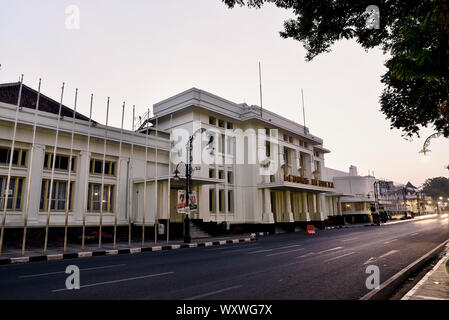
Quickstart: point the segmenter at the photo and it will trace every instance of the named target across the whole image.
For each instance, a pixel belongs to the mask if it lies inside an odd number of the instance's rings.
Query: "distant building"
[[[359,176],[355,166],[351,166],[348,172],[326,168],[328,179],[332,180],[338,193],[341,193],[341,208],[345,222],[349,223],[366,222],[372,221],[371,212],[373,206],[379,213],[385,213],[389,216],[403,216],[407,211],[407,214],[427,214],[433,212],[433,203],[430,197],[425,195],[409,182],[405,185],[396,184],[392,181],[380,180],[371,175],[365,176]]]

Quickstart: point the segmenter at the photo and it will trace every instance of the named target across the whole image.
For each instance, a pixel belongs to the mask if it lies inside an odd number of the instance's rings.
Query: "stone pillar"
[[[29,163],[33,162],[33,166],[31,176],[29,174],[27,179],[31,179],[30,196],[29,201],[30,201],[28,217],[28,225],[38,224],[39,217],[40,203],[40,199],[42,183],[43,164],[45,151],[45,146],[35,144],[35,147],[33,151],[33,156],[30,160]],[[26,187],[28,182],[26,182],[23,190],[27,190]],[[26,195],[24,192],[23,199],[26,199]],[[23,208],[25,208],[26,203],[24,202]]]
[[[77,167],[77,180],[75,184],[74,200],[73,205],[73,220],[79,224],[82,222],[84,209],[85,205],[84,200],[85,186],[86,188],[86,172],[88,172],[90,163],[89,164],[90,157],[86,151],[80,151],[79,159]],[[88,173],[87,178],[90,178]]]
[[[312,195],[312,209],[314,216],[314,218],[315,220],[315,216],[317,212],[317,199],[316,195],[318,194],[314,193]]]
[[[291,192],[287,190],[286,190],[284,194],[285,200],[285,207],[286,205],[285,215],[287,219],[286,223],[287,222],[294,222],[293,211],[292,213],[291,206]]]
[[[308,205],[307,192],[302,192],[302,211],[303,217],[305,221],[310,221],[310,217]]]
[[[270,190],[269,188],[265,188],[264,191],[264,205],[263,222],[266,223],[274,223],[274,219],[271,204],[271,199]]]
[[[341,199],[342,198],[338,197],[337,204],[337,209],[338,215],[342,216],[341,203]]]
[[[317,195],[316,193],[317,201],[317,217],[320,221],[324,221],[325,219],[324,206],[323,208],[324,202],[324,194],[322,194],[318,193]]]

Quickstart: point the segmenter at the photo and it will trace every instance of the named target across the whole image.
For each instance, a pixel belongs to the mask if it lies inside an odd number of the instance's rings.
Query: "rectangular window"
[[[103,162],[102,160],[98,159],[91,159],[90,162],[90,173],[93,174],[102,174]],[[105,172],[104,174],[108,176],[115,176],[116,172],[115,171],[116,167],[116,163],[117,162],[113,161],[106,160],[104,164]]]
[[[315,170],[319,173],[321,172],[321,168],[320,163],[319,161],[315,161]]]
[[[284,146],[284,151],[283,156],[284,162],[287,164],[289,164],[289,152],[288,148],[285,148]]]
[[[225,122],[222,120],[218,120],[218,126],[222,128],[226,127],[225,126]]]
[[[215,189],[211,188],[210,190],[209,188],[209,211],[211,212],[215,212]]]
[[[219,173],[219,177],[217,178],[221,179],[224,179],[224,171],[223,170],[219,170],[218,175]]]
[[[234,183],[233,182],[233,173],[232,171],[228,171],[227,174],[227,182],[230,184]]]
[[[21,210],[22,206],[22,199],[24,183],[24,178],[15,177],[11,177],[10,180],[9,191],[6,190],[7,180],[7,176],[0,176],[0,206],[2,211],[4,209],[4,205],[6,198],[6,194],[8,194],[7,210],[16,211]]]
[[[288,137],[285,133],[283,136],[283,140],[287,142],[288,141]]]
[[[265,128],[265,133],[268,138],[270,135],[270,129],[269,128]]]
[[[230,155],[232,155],[232,137],[228,136],[226,136],[226,153]]]
[[[233,192],[234,191],[230,190],[228,192],[228,212],[232,212],[234,211],[233,208]]]
[[[27,150],[20,149],[14,148],[14,152],[12,161],[12,165],[15,166],[19,166],[24,167],[26,166],[27,154]],[[4,147],[0,147],[0,165],[9,165],[10,158],[11,148]]]
[[[220,212],[224,212],[225,211],[224,208],[224,190],[219,190],[219,210]]]
[[[271,152],[270,147],[270,141],[265,141],[266,155],[266,157],[270,157]]]
[[[227,122],[227,129],[233,129],[233,123],[229,122]]]
[[[224,151],[225,139],[225,135],[219,135],[218,144],[218,152],[223,153]]]
[[[101,195],[101,184],[89,183],[88,192],[88,204],[87,211],[92,212],[100,211]],[[115,185],[104,185],[103,192],[103,212],[113,212],[114,208],[114,193]]]
[[[215,170],[210,168],[209,171],[209,178],[215,178]]]
[[[293,143],[293,138],[294,137],[290,136],[288,138],[289,143]]]
[[[212,125],[216,125],[216,118],[211,116],[209,118],[209,124]]]
[[[55,161],[55,170],[61,170],[68,171],[69,165],[69,156],[67,155],[58,155],[57,153]],[[45,154],[44,163],[44,169],[51,170],[53,166],[53,159],[54,157],[52,153],[47,153]],[[75,165],[76,161],[76,157],[72,156],[71,171],[74,172],[76,167]]]
[[[56,211],[64,211],[66,204],[67,187],[68,181],[53,181],[53,187],[51,191],[52,192],[51,201],[51,205],[50,209]],[[48,204],[50,196],[50,180],[46,179],[42,181],[40,204],[40,210],[47,211],[48,209]],[[70,185],[69,195],[68,206],[69,211],[72,211],[72,207],[73,189],[74,181]]]
[[[275,192],[270,192],[270,200],[271,204],[272,212],[276,214],[277,213],[276,206],[276,197]]]

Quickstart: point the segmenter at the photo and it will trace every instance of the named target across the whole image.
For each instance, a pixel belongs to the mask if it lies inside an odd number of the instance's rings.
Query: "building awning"
[[[191,178],[192,184],[192,186],[203,185],[210,185],[224,183],[224,180],[220,179],[213,178],[199,177],[195,176]],[[186,184],[186,177],[182,175],[178,175],[178,179],[176,180],[174,179],[174,175],[170,175],[170,182],[171,186],[185,186]],[[157,178],[157,182],[168,181],[168,175],[164,175]],[[138,178],[133,181],[135,184],[144,183],[144,179],[142,179]],[[148,182],[155,182],[156,178],[150,178],[145,180]]]
[[[334,188],[322,187],[314,185],[309,184],[295,183],[293,182],[284,181],[280,182],[260,184],[259,183],[258,188],[266,188],[282,190],[301,191],[311,192],[316,193],[336,193],[336,189]]]

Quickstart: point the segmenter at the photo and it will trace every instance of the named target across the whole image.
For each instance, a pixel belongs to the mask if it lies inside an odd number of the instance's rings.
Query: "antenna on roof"
[[[262,104],[262,88],[261,71],[261,63],[259,60],[259,78],[260,94],[260,115],[262,119],[263,102]]]
[[[303,88],[301,88],[301,94],[302,102],[303,116],[304,130],[304,134],[306,134],[306,123],[305,112],[304,97],[303,92]]]

